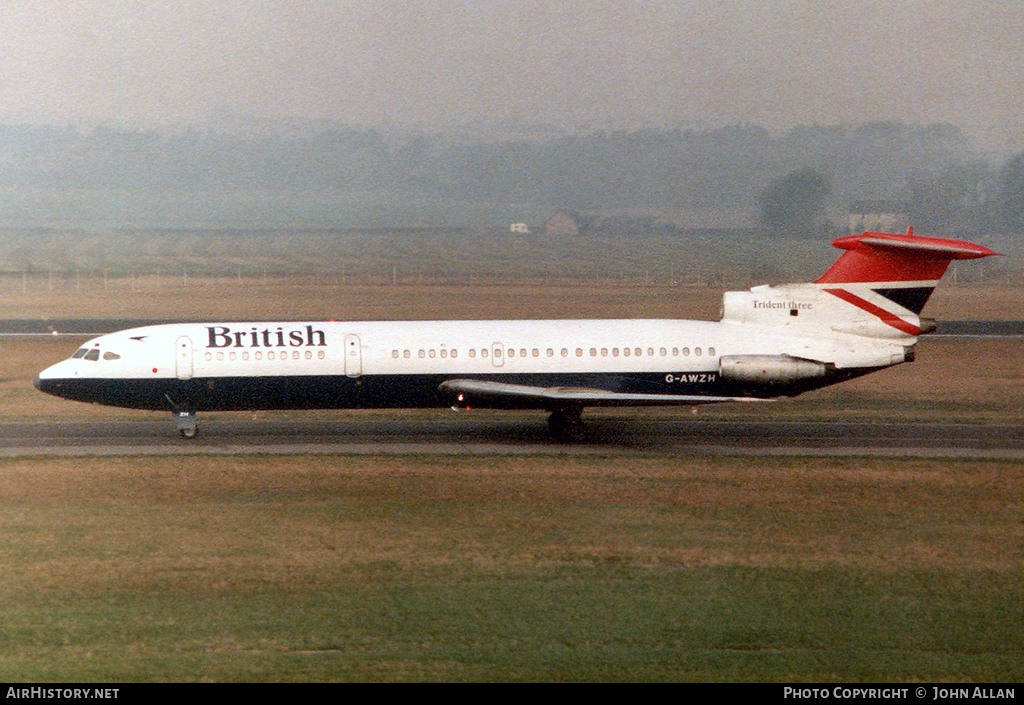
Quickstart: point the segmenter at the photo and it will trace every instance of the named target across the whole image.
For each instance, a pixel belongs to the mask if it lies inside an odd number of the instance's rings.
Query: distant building
[[[510,225],[510,232],[514,234],[530,234],[530,229],[526,223],[514,223]]]
[[[544,231],[547,236],[575,236],[579,235],[583,227],[583,217],[579,214],[574,212],[563,210],[559,210],[545,222]]]
[[[585,236],[599,224],[600,218],[596,215],[584,215],[577,212],[562,209],[558,211],[545,222],[544,231],[547,236]]]
[[[909,218],[906,204],[896,201],[880,199],[854,201],[850,204],[848,218],[848,227],[851,234],[859,234],[865,232],[885,232],[892,233],[905,231],[909,225]]]

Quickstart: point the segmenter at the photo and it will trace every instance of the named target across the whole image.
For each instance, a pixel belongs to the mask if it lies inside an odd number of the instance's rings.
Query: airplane
[[[90,340],[65,360],[43,370],[33,381],[37,390],[68,399],[126,408],[171,411],[182,438],[196,438],[198,411],[367,408],[539,409],[550,412],[548,427],[558,440],[571,440],[583,432],[582,411],[588,407],[693,406],[709,403],[755,401],[796,395],[913,360],[918,337],[935,329],[935,322],[919,314],[951,261],[998,255],[987,247],[958,240],[916,236],[910,227],[906,234],[867,232],[832,241],[843,253],[817,281],[724,292],[720,322],[665,319],[589,320],[498,320],[349,322],[223,322],[160,324],[115,332]]]

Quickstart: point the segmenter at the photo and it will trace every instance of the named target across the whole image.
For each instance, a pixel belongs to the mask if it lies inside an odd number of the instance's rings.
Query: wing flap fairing
[[[442,394],[452,398],[456,405],[463,405],[555,409],[569,407],[581,408],[593,406],[616,407],[660,406],[682,405],[689,406],[712,403],[733,402],[764,401],[753,397],[626,393],[595,389],[571,387],[541,387],[471,379],[454,379],[443,382],[438,386]]]

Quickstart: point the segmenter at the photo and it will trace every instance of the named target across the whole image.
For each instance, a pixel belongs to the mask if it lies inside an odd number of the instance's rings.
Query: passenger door
[[[361,343],[359,337],[354,334],[348,334],[345,338],[345,372],[348,377],[357,377],[361,375]]]
[[[176,342],[175,365],[177,378],[181,380],[187,380],[192,378],[193,374],[193,352],[191,339],[187,336],[180,336]]]

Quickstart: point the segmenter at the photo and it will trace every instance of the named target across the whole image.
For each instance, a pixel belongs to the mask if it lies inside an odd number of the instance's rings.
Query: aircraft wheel
[[[185,439],[194,439],[197,435],[197,431],[196,416],[194,412],[188,411],[181,411],[176,412],[177,426],[180,436]]]
[[[562,442],[570,442],[580,439],[587,426],[581,421],[581,412],[578,410],[559,410],[554,412],[549,416],[548,423],[549,429],[557,441]]]

